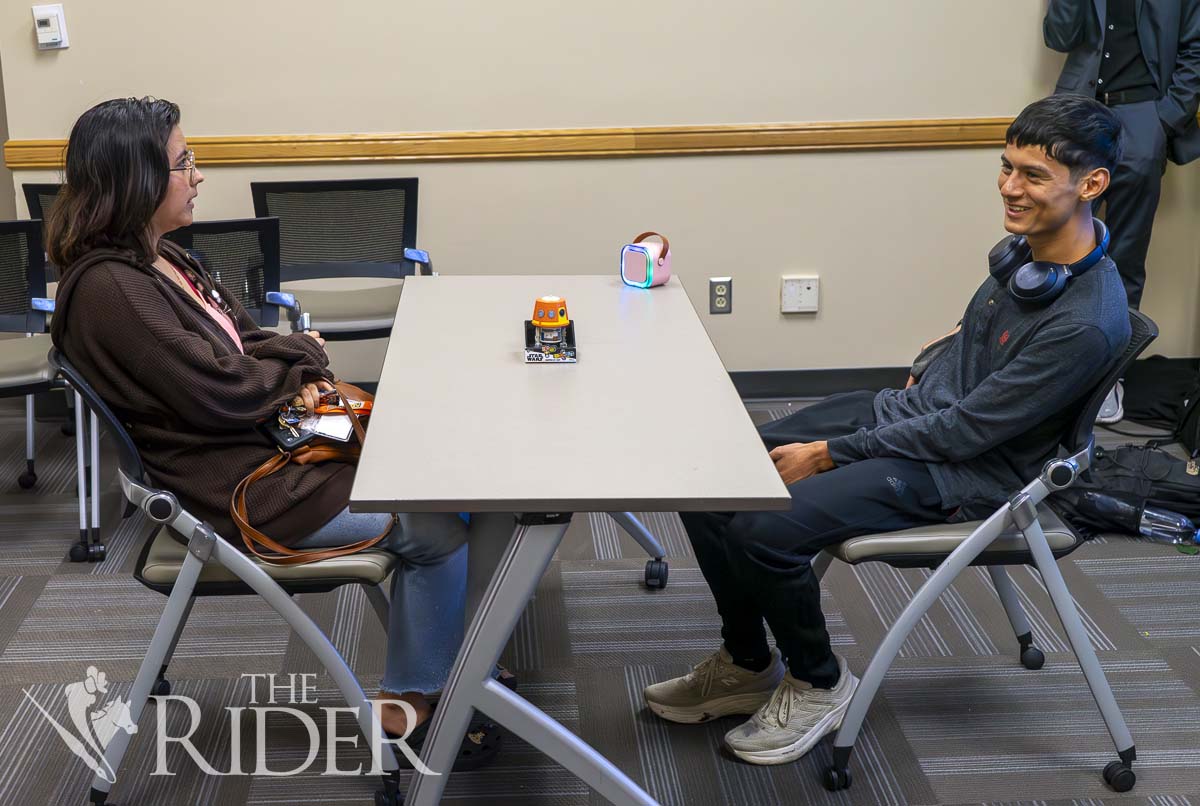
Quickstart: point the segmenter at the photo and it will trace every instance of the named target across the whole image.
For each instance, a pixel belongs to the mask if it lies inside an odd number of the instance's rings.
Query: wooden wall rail
[[[1011,118],[971,118],[888,121],[849,121],[839,122],[494,131],[309,135],[196,136],[188,140],[204,167],[251,164],[537,159],[707,155],[877,149],[950,148],[1000,145]],[[10,140],[4,146],[5,164],[12,170],[61,168],[64,140]]]

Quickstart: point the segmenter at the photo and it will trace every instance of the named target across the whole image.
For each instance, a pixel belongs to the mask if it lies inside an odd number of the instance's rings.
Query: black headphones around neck
[[[1062,293],[1071,277],[1079,276],[1100,262],[1106,254],[1110,239],[1109,233],[1104,223],[1097,219],[1093,219],[1097,246],[1083,258],[1069,265],[1032,260],[1032,251],[1024,236],[1010,235],[1003,239],[992,248],[988,257],[990,274],[1001,284],[1007,286],[1009,292],[1016,301],[1038,305],[1048,305]]]

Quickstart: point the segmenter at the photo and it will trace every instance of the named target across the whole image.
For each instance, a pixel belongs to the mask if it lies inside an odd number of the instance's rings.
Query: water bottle
[[[1190,519],[1179,513],[1151,507],[1139,506],[1123,499],[1092,491],[1086,491],[1079,496],[1077,506],[1081,513],[1086,515],[1096,522],[1109,524],[1113,528],[1129,534],[1139,534],[1160,542],[1177,545],[1200,545],[1200,532]]]
[[[1123,499],[1093,491],[1085,491],[1078,495],[1076,505],[1081,513],[1097,524],[1103,524],[1104,528],[1108,528],[1128,534],[1139,534],[1141,510],[1138,506]]]
[[[1200,545],[1200,532],[1188,517],[1171,511],[1144,506],[1139,524],[1139,533],[1156,541],[1177,545]]]

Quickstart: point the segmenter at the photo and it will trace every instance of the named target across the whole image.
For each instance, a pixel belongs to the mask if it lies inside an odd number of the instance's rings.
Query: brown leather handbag
[[[395,515],[380,535],[344,546],[305,550],[292,549],[277,542],[249,524],[246,503],[246,494],[251,484],[276,472],[290,462],[303,465],[330,461],[357,464],[365,438],[365,416],[360,416],[350,404],[357,401],[374,401],[371,394],[351,384],[336,381],[335,386],[344,404],[345,410],[351,421],[356,442],[345,442],[319,437],[289,451],[280,448],[280,453],[270,458],[238,483],[231,497],[230,508],[231,517],[238,528],[248,551],[265,562],[284,566],[301,565],[356,553],[376,545],[390,533],[395,523]],[[260,551],[259,544],[271,553]]]

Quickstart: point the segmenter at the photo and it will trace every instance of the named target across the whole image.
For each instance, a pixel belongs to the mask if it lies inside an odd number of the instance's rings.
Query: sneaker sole
[[[755,765],[775,765],[787,763],[798,759],[805,755],[824,737],[840,728],[846,711],[859,683],[858,678],[853,678],[850,693],[845,702],[819,722],[815,728],[795,743],[781,748],[757,751],[744,751],[736,749],[725,742],[726,747],[733,755],[742,760]]]
[[[731,695],[709,701],[700,706],[687,707],[681,706],[669,706],[647,700],[647,705],[653,713],[662,718],[676,723],[693,724],[703,723],[720,717],[738,715],[752,715],[770,699],[773,689],[761,693],[736,695]]]

